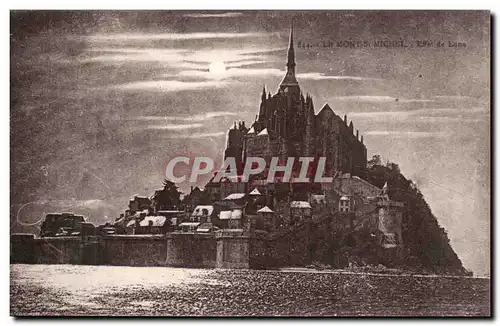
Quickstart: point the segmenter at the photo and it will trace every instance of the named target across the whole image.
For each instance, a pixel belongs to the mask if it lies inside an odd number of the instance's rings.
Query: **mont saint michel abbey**
[[[107,223],[96,228],[90,223],[82,223],[83,217],[65,213],[48,215],[42,226],[41,237],[53,237],[77,234],[102,234],[107,240],[74,246],[94,250],[81,258],[90,257],[93,264],[127,264],[233,268],[262,268],[286,266],[305,266],[314,261],[322,261],[340,267],[349,266],[351,260],[361,259],[360,253],[374,254],[373,261],[392,263],[394,259],[404,258],[404,241],[402,232],[404,204],[389,199],[390,184],[380,188],[367,181],[367,150],[352,123],[337,116],[326,103],[316,115],[311,95],[302,92],[296,77],[293,28],[290,35],[285,75],[274,96],[263,89],[257,118],[248,128],[243,121],[236,124],[228,132],[224,158],[234,157],[237,164],[237,174],[226,175],[218,180],[213,177],[202,189],[195,187],[181,200],[175,184],[167,180],[152,196],[133,195],[130,199],[128,207],[113,224]],[[331,181],[294,183],[278,177],[269,181],[265,171],[246,180],[241,178],[241,171],[248,156],[265,158],[268,167],[273,157],[281,158],[280,167],[291,157],[326,157],[323,175]],[[32,240],[43,247],[37,257],[32,255],[29,261],[54,261],[54,257],[67,262],[67,256],[54,256],[50,242]],[[25,262],[26,242],[21,234],[14,246],[19,260]],[[313,162],[309,165],[308,176],[316,175]],[[165,235],[165,238],[141,237],[145,234]],[[130,237],[113,237],[112,235],[127,235]],[[297,170],[294,165],[291,177]],[[104,253],[95,256],[93,251]],[[57,250],[63,253],[71,250]],[[143,254],[146,247],[148,255]]]
[[[367,228],[383,248],[401,248],[403,241],[401,232],[403,203],[389,200],[387,182],[382,190],[367,181],[367,150],[362,137],[345,115],[342,119],[326,103],[316,115],[312,97],[302,91],[297,80],[294,44],[293,26],[290,33],[286,65],[286,73],[274,95],[263,88],[257,116],[252,124],[246,127],[245,122],[236,122],[228,132],[224,158],[235,157],[238,176],[224,177],[217,182],[213,177],[202,190],[196,187],[189,196],[194,212],[199,204],[210,204],[209,208],[214,207],[214,212],[236,211],[235,215],[248,222],[251,228],[259,225],[270,232],[283,232],[309,220],[315,223],[331,223],[336,228],[345,232]],[[289,158],[308,157],[314,158],[307,175],[311,181],[304,183],[285,182],[279,175],[272,182],[267,179],[268,169],[248,180],[242,180],[241,174],[248,157],[260,157],[265,159],[268,168],[273,157],[278,157],[280,166],[284,166]],[[332,178],[331,182],[313,182],[311,177],[315,175],[314,167],[320,157],[326,157],[323,176]],[[292,176],[300,170],[300,166],[293,165]],[[243,227],[244,222],[229,227]],[[217,212],[211,221],[217,220]]]
[[[290,35],[286,67],[287,71],[275,95],[266,92],[265,86],[262,92],[260,106],[256,119],[249,129],[241,122],[228,131],[227,145],[224,157],[234,157],[240,172],[247,157],[263,157],[268,164],[273,156],[284,160],[288,157],[326,157],[325,176],[333,176],[337,174],[347,173],[364,178],[367,159],[367,152],[366,147],[363,143],[363,136],[359,137],[359,132],[354,130],[352,121],[348,124],[346,115],[343,119],[334,113],[328,104],[324,105],[318,114],[315,114],[313,100],[311,96],[302,92],[295,74],[295,58],[293,32],[293,26]]]

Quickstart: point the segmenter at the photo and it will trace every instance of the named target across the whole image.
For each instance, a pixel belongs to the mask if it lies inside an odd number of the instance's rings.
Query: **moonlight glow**
[[[226,73],[226,66],[224,63],[224,62],[219,61],[215,61],[209,64],[209,71],[211,74],[220,78],[224,77],[224,76]]]

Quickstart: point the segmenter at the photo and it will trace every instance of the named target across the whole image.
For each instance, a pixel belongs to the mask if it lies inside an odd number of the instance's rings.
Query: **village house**
[[[290,204],[290,224],[295,224],[299,222],[301,222],[312,217],[312,208],[309,202],[305,201],[291,201]]]
[[[243,229],[243,218],[242,220],[243,213],[241,208],[235,208],[233,209],[220,211],[219,216],[219,220],[220,218],[221,222],[226,222],[223,224],[225,229]]]
[[[263,225],[263,227],[266,231],[270,232],[274,232],[276,229],[276,223],[275,214],[273,210],[266,206],[264,206],[264,207],[258,210],[257,211],[257,212],[259,219],[258,223]]]
[[[133,198],[130,199],[128,207],[129,209],[129,214],[132,215],[136,212],[138,211],[142,211],[146,209],[150,209],[152,203],[150,199],[151,198],[149,198],[145,196],[134,195]]]
[[[190,216],[189,221],[186,221],[179,224],[179,226],[182,232],[211,232],[219,227],[214,225],[212,221],[217,219],[215,214],[214,205],[198,205],[193,211]]]

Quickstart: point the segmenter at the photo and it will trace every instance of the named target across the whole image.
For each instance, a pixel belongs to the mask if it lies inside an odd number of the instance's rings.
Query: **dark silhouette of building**
[[[284,160],[288,157],[326,157],[325,176],[333,176],[337,173],[350,173],[361,177],[365,176],[367,157],[366,147],[363,143],[363,137],[359,138],[359,131],[355,135],[352,121],[348,124],[346,115],[343,119],[336,115],[329,105],[325,104],[318,114],[315,113],[312,97],[308,94],[304,95],[298,83],[295,72],[295,57],[292,25],[290,35],[287,62],[287,71],[275,95],[266,94],[265,86],[262,92],[259,113],[250,129],[246,128],[243,122],[229,129],[225,157],[234,157],[240,174],[247,157],[263,157],[268,164],[273,156]]]
[[[45,218],[42,223],[40,233],[41,237],[59,236],[68,235],[80,235],[82,224],[86,222],[84,216],[80,215],[76,215],[72,213],[50,213],[45,216]]]

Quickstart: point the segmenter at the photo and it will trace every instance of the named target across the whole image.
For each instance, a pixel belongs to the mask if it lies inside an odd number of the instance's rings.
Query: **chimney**
[[[344,115],[344,121],[347,126],[347,115]]]
[[[358,141],[359,139],[359,130],[356,130],[356,137]]]

